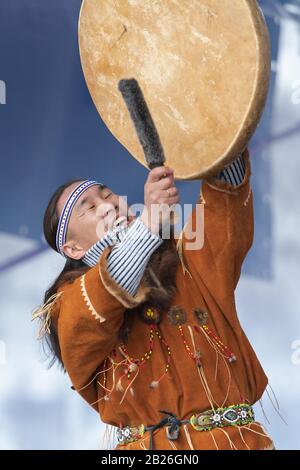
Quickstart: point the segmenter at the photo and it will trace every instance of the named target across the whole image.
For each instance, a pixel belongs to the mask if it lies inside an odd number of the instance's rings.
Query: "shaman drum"
[[[257,0],[83,0],[79,22],[79,42],[81,62],[88,88],[99,114],[111,132],[133,157],[146,166],[143,151],[123,98],[118,89],[118,80],[134,78],[138,81],[159,134],[166,158],[166,165],[174,168],[176,179],[194,179],[213,174],[230,162],[244,149],[258,124],[264,107],[269,85],[270,65],[269,34]]]

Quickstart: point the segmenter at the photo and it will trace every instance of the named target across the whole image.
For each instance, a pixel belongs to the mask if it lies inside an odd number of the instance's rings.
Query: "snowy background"
[[[41,223],[44,208],[53,189],[65,180],[74,177],[93,177],[104,181],[119,193],[128,195],[128,203],[141,202],[146,173],[115,140],[100,120],[88,93],[81,70],[77,44],[77,23],[81,0],[0,0],[0,95],[1,212],[0,225],[0,449],[101,449],[104,427],[98,417],[70,387],[70,380],[56,368],[47,371],[39,345],[35,340],[37,326],[30,322],[31,310],[40,303],[44,292],[62,266],[61,258],[46,247],[43,241]],[[278,449],[300,449],[299,420],[300,396],[300,197],[299,185],[300,167],[300,0],[283,1],[265,0],[260,2],[267,19],[272,39],[272,79],[268,103],[261,123],[251,144],[255,209],[255,241],[246,261],[237,291],[237,304],[242,324],[264,367],[280,405],[280,412],[289,425],[283,424],[266,393],[262,401],[269,423],[263,418],[260,404],[256,408],[258,417],[272,436]],[[199,182],[179,182],[183,202],[195,202],[199,189]]]

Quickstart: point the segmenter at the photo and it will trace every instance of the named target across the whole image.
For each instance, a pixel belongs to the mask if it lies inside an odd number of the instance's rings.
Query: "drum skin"
[[[81,9],[78,29],[80,56],[85,79],[95,105],[103,121],[114,136],[136,160],[146,166],[144,155],[128,111],[118,88],[119,79],[134,78],[138,81],[159,134],[166,156],[166,165],[174,168],[176,179],[195,179],[210,176],[232,161],[246,146],[258,125],[268,93],[270,70],[270,50],[269,35],[261,10],[255,0],[84,0]]]

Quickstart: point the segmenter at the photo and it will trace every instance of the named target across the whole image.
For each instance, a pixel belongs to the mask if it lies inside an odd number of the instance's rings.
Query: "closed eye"
[[[79,215],[79,218],[81,218],[85,216],[85,214],[86,214],[91,210],[93,210],[96,206],[94,205],[92,205],[83,212]]]
[[[95,205],[92,205],[92,206],[88,208],[85,212],[84,212],[78,217],[82,217],[91,210],[93,210],[95,207]]]

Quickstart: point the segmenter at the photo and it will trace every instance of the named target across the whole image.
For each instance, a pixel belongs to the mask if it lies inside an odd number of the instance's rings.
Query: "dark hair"
[[[149,322],[143,318],[142,313],[147,305],[154,305],[159,310],[167,310],[176,289],[176,273],[179,260],[177,251],[171,240],[165,240],[163,244],[152,255],[149,264],[151,268],[160,273],[160,280],[158,285],[151,275],[146,273],[146,286],[152,287],[152,292],[136,309],[131,309],[129,313],[125,312],[123,323],[119,331],[119,339],[123,341],[127,341],[133,318],[134,312],[141,313],[141,320]],[[77,179],[68,182],[59,187],[52,196],[45,212],[43,225],[45,238],[50,247],[57,251],[56,242],[56,235],[59,218],[57,211],[57,203],[64,190],[70,185],[81,180]],[[44,298],[44,304],[48,302],[57,292],[61,285],[72,282],[90,269],[83,261],[67,258],[64,268],[51,286],[46,292]],[[54,322],[50,320],[49,329],[45,328],[43,337],[44,341],[43,345],[49,359],[50,357],[49,368],[56,362],[65,370],[62,358],[61,353],[56,326]]]
[[[82,181],[79,179],[75,179],[65,183],[58,188],[52,196],[45,211],[43,222],[43,229],[45,238],[50,247],[57,251],[56,242],[56,233],[58,225],[59,217],[57,210],[57,203],[64,190],[73,183]],[[66,282],[72,282],[81,275],[87,271],[90,268],[80,260],[75,260],[71,258],[67,258],[63,269],[59,275],[53,283],[47,290],[44,297],[44,303],[46,303],[53,295],[57,293],[59,287]],[[53,321],[50,321],[49,330],[45,332],[44,338],[43,348],[46,353],[49,360],[49,369],[56,361],[64,370],[64,365],[62,360],[57,331]]]

